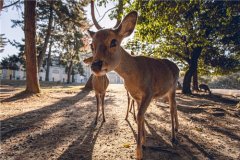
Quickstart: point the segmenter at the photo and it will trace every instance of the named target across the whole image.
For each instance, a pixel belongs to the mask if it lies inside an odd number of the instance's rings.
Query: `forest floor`
[[[14,85],[5,85],[1,84],[1,104],[0,109],[1,131],[1,143],[0,154],[1,160],[25,160],[32,159],[43,160],[47,159],[72,160],[123,160],[134,159],[135,155],[137,126],[132,114],[130,114],[127,122],[125,119],[127,108],[127,99],[126,92],[123,85],[109,85],[105,99],[105,110],[106,122],[102,124],[102,117],[100,113],[97,126],[94,123],[96,112],[96,103],[94,92],[83,90],[83,86],[56,86],[52,87],[46,86],[42,88],[42,93],[34,96],[17,94],[24,88]],[[158,100],[153,101],[149,107],[145,115],[145,126],[147,134],[146,141],[143,151],[144,160],[163,160],[174,159],[178,160],[207,159],[225,160],[232,159],[240,159],[240,108],[235,106],[240,100],[236,98],[217,95],[208,95],[204,93],[200,93],[188,96],[180,94],[180,91],[177,95],[178,114],[180,126],[177,136],[179,142],[176,146],[171,144],[171,123],[169,109],[168,105]]]

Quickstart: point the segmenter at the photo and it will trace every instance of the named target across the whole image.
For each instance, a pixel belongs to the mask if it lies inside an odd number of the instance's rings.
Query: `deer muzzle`
[[[92,71],[96,72],[100,72],[102,68],[103,62],[104,61],[98,60],[97,60],[93,62],[91,66]]]

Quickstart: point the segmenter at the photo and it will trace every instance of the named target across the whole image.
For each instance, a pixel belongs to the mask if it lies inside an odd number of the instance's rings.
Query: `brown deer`
[[[124,38],[130,35],[133,31],[135,27],[137,20],[138,15],[136,11],[133,11],[128,14],[116,28],[108,29],[103,29],[98,25],[98,32],[88,31],[92,38],[92,42],[91,46],[93,53],[93,61],[92,66],[99,66],[97,67],[92,67],[92,70],[96,76],[101,76],[113,70],[117,72],[124,80],[125,86],[130,94],[136,101],[139,109],[137,115],[137,125],[138,130],[136,155],[137,159],[142,159],[142,146],[145,142],[144,115],[150,103],[153,98],[166,95],[168,97],[170,108],[172,127],[172,142],[176,142],[176,138],[175,133],[178,129],[178,120],[175,96],[176,94],[176,87],[179,75],[179,70],[177,66],[172,62],[166,59],[155,59],[147,57],[141,56],[132,56],[123,49],[120,44]],[[97,23],[95,18],[95,23]],[[92,17],[93,19],[96,17]]]
[[[104,105],[104,101],[106,90],[109,84],[109,80],[107,76],[105,75],[99,76],[95,76],[93,73],[92,81],[92,85],[95,92],[95,95],[97,103],[97,112],[96,117],[95,124],[97,124],[99,112],[99,104],[101,100],[102,109],[103,121],[104,122],[105,122]],[[88,64],[92,64],[93,57],[89,57],[89,58],[83,60],[84,62],[84,63]],[[92,65],[91,66],[92,70],[95,70],[96,66]]]

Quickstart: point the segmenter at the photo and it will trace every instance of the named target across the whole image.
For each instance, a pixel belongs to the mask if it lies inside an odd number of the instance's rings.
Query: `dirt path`
[[[82,91],[53,91],[44,93],[40,95],[26,98],[9,102],[3,102],[0,107],[1,113],[0,117],[1,123],[1,159],[22,159],[26,160],[31,159],[46,160],[44,159],[95,160],[126,160],[135,158],[136,136],[136,131],[137,127],[132,115],[129,115],[129,121],[124,120],[127,107],[127,102],[126,91],[122,85],[110,85],[106,97],[106,105],[105,109],[106,123],[101,123],[102,117],[100,116],[97,126],[93,124],[96,112],[96,104],[94,92]],[[169,111],[168,105],[159,101],[152,102],[145,117],[147,134],[146,145],[144,148],[144,159],[150,160],[167,159],[185,160],[186,159],[215,159],[219,160],[234,159],[240,159],[240,115],[239,111],[235,106],[237,102],[216,96],[184,96],[178,93],[177,97],[180,128],[178,135],[179,144],[174,146],[170,143],[171,137],[171,129]]]

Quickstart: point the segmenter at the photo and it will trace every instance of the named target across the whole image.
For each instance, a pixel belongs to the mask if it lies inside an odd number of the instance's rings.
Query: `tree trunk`
[[[192,89],[196,91],[199,91],[198,84],[198,72],[197,67],[195,71],[194,71],[192,79],[193,79],[193,88]]]
[[[40,93],[40,90],[38,76],[37,60],[36,51],[36,11],[36,1],[34,0],[30,1],[24,1],[24,25],[25,41],[25,45],[26,65],[26,92],[29,93]]]
[[[86,83],[84,88],[92,90],[93,88],[92,83],[92,79],[93,75],[92,73],[87,82],[88,83]]]
[[[42,65],[44,57],[46,53],[47,48],[49,41],[52,29],[53,19],[53,1],[50,1],[50,10],[49,10],[50,12],[48,26],[48,28],[46,32],[46,36],[44,42],[44,44],[42,48],[39,53],[38,58],[38,68],[39,70]]]
[[[51,39],[49,46],[49,51],[47,61],[47,65],[46,63],[47,67],[46,72],[45,81],[49,81],[49,73],[51,61],[51,50],[53,41]]]
[[[72,70],[73,62],[71,61],[69,67],[68,66],[68,71],[67,75],[68,73],[67,80],[68,85],[70,83]]]
[[[74,83],[75,82],[74,77],[74,72],[72,72],[72,83]]]
[[[195,48],[194,48],[191,54],[191,58],[189,66],[189,68],[186,73],[184,77],[183,84],[182,93],[185,94],[189,94],[193,93],[191,91],[191,79],[195,71],[197,71],[198,59],[201,53],[202,49],[201,47],[197,47]]]
[[[3,7],[4,0],[0,0],[0,13]]]

